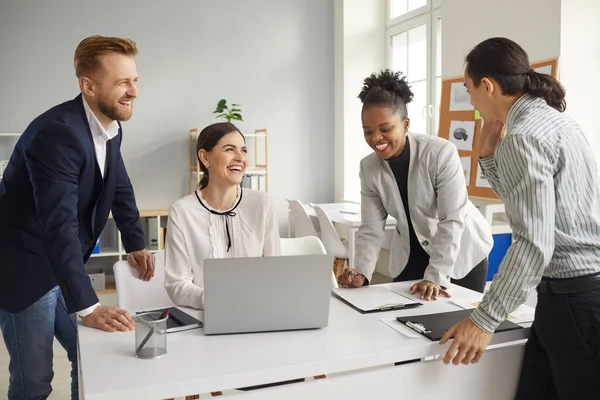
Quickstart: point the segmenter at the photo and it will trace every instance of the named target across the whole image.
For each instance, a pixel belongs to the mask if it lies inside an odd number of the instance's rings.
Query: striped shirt
[[[508,315],[524,302],[543,277],[564,279],[592,274],[600,271],[600,184],[593,152],[584,134],[576,122],[549,106],[544,100],[526,94],[513,105],[509,112],[506,123],[506,135],[498,146],[494,155],[478,160],[486,177],[505,205],[506,215],[512,229],[514,243],[509,247],[490,288],[479,307],[471,315],[472,322],[491,334]]]

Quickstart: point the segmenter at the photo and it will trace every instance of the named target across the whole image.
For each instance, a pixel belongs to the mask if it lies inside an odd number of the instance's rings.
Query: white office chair
[[[287,200],[289,204],[293,219],[293,223],[294,229],[293,233],[294,237],[301,237],[310,236],[319,237],[317,230],[314,225],[303,204],[298,200],[288,198]]]
[[[164,271],[164,264],[165,256],[164,251],[159,251],[155,253],[155,276],[148,282],[140,280],[138,271],[131,266],[127,261],[119,261],[114,264],[113,269],[115,278],[118,306],[131,312],[155,309],[160,308],[174,306],[174,305],[167,292],[164,285],[165,276]]]
[[[349,259],[349,251],[340,238],[329,216],[323,208],[317,205],[311,204],[317,215],[321,229],[321,239],[328,253],[334,255],[336,258],[334,265],[334,275],[337,277],[344,269]]]
[[[320,239],[314,236],[303,236],[305,237],[291,238],[280,238],[281,255],[285,256],[298,255],[307,255],[328,254]],[[337,288],[338,286],[335,274],[332,268],[332,287]]]
[[[311,204],[315,211],[321,228],[321,234],[320,238],[328,254],[331,254],[339,258],[348,258],[348,250],[341,240],[338,233],[333,224],[329,216],[323,208],[317,205]]]

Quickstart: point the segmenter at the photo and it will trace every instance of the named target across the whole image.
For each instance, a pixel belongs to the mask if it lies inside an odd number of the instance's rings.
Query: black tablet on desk
[[[474,310],[472,308],[463,310],[434,314],[400,317],[395,318],[405,325],[433,341],[439,341],[449,329],[457,323],[469,317]],[[523,328],[521,326],[509,321],[504,321],[499,326],[495,332],[509,331]]]
[[[167,322],[167,333],[177,332],[192,329],[201,328],[203,325],[202,321],[201,321],[176,307],[168,307],[169,311],[169,316]],[[139,314],[149,312],[163,312],[168,308],[161,308],[163,309],[150,310],[136,313]]]

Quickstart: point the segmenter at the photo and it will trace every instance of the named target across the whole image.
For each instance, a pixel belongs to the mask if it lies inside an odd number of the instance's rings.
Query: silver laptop
[[[332,268],[334,259],[332,255],[303,255],[291,256],[215,259],[205,259],[204,264],[204,334],[221,334],[306,329],[326,327],[328,323],[332,283]]]

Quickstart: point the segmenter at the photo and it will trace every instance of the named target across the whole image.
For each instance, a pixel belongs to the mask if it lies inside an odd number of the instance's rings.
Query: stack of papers
[[[517,324],[533,322],[535,313],[535,308],[525,305],[521,305],[512,313],[506,319]],[[464,309],[470,309],[477,308],[481,302],[482,298],[478,298],[462,299],[452,299],[451,302],[456,305]]]

